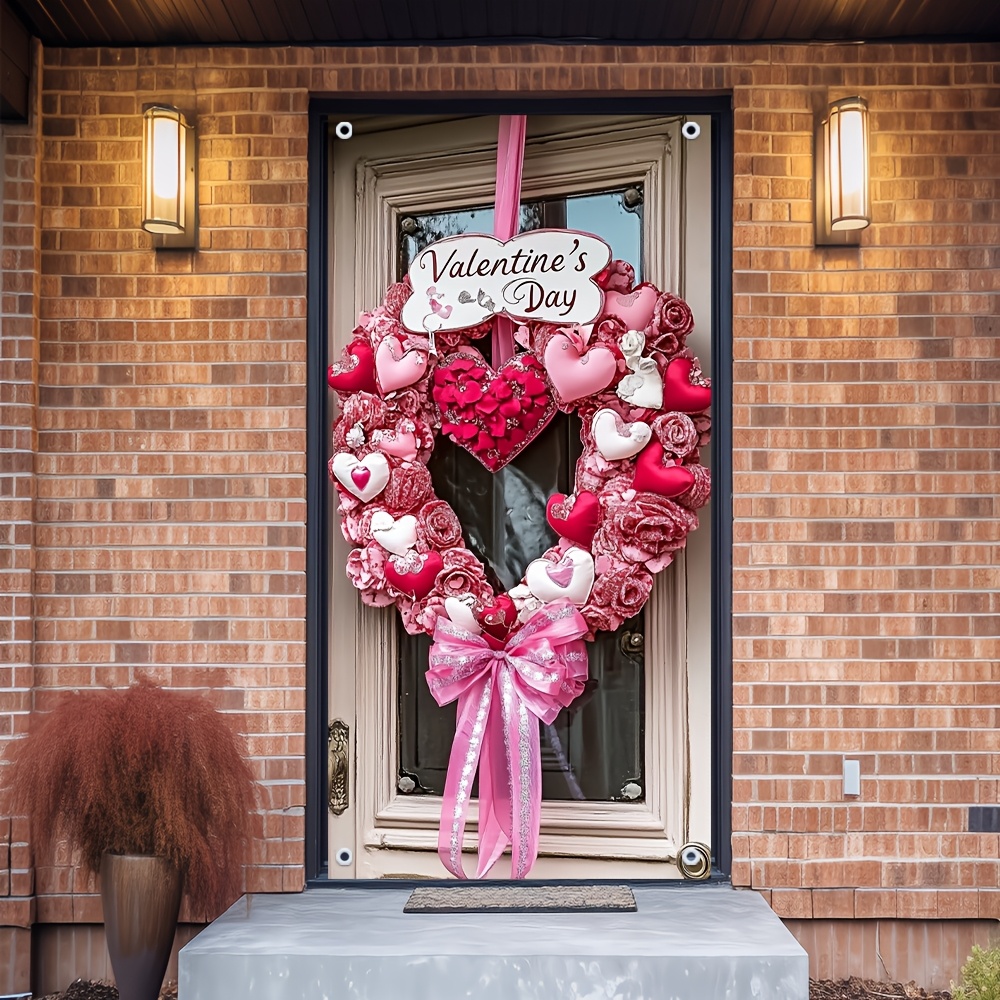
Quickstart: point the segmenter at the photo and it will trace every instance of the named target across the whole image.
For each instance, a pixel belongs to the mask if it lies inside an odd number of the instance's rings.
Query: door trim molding
[[[329,411],[325,374],[327,366],[327,293],[329,249],[327,180],[330,165],[329,122],[349,119],[352,114],[399,114],[409,101],[402,97],[388,100],[313,99],[309,108],[307,276],[307,383],[306,722],[305,874],[308,884],[327,884],[327,816],[324,772],[328,693],[327,669],[329,569],[328,479],[325,474]],[[712,593],[712,708],[714,732],[712,770],[712,843],[714,868],[724,875],[731,870],[732,710],[731,610],[732,606],[732,428],[731,391],[733,127],[731,97],[696,97],[628,98],[629,113],[662,115],[699,114],[713,117],[712,177],[712,290],[713,418]],[[609,99],[419,99],[420,111],[432,114],[464,113],[621,114],[623,94]]]

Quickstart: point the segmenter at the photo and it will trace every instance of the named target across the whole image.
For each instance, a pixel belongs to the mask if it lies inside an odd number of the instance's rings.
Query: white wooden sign
[[[591,323],[600,316],[603,306],[603,292],[592,279],[611,262],[611,247],[596,236],[568,230],[537,230],[513,237],[505,243],[485,234],[467,234],[443,239],[430,245],[416,255],[407,272],[414,292],[404,306],[400,320],[409,331],[429,333],[470,328],[502,312],[515,319],[571,325]]]

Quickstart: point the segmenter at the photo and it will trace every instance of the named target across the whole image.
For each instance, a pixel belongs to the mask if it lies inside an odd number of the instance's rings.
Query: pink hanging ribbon
[[[494,237],[502,241],[508,241],[517,233],[519,227],[521,183],[526,131],[526,115],[505,115],[500,117],[498,137]],[[497,314],[494,319],[492,338],[492,366],[497,370],[515,354],[514,324],[511,318],[505,314]]]
[[[538,719],[548,724],[582,692],[588,673],[587,652],[582,637],[587,631],[587,624],[572,603],[558,600],[541,608],[498,650],[484,635],[477,635],[440,616],[435,629],[427,676],[430,692],[440,706],[458,700],[457,724],[446,778],[437,853],[446,869],[460,879],[467,878],[462,861],[462,846],[473,779],[479,770],[479,847],[477,877],[485,876],[510,843],[512,847],[512,877],[524,879],[537,858],[541,803],[541,768]]]

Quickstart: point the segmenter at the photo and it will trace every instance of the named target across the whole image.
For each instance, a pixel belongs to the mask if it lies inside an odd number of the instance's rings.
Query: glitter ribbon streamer
[[[486,875],[509,844],[512,848],[512,877],[524,879],[537,858],[541,803],[541,763],[538,720],[548,725],[582,692],[587,676],[586,623],[574,605],[560,600],[543,606],[499,649],[485,636],[474,634],[441,616],[436,625],[427,674],[430,692],[440,706],[458,700],[457,722],[444,791],[438,850],[443,866],[458,878],[466,878],[461,854],[471,789],[478,768],[479,775],[479,854],[477,878]]]
[[[494,237],[505,242],[515,236],[519,228],[521,183],[526,131],[526,115],[505,115],[500,117],[498,138],[494,222]],[[515,354],[514,323],[505,313],[494,316],[492,340],[492,365],[498,369]]]

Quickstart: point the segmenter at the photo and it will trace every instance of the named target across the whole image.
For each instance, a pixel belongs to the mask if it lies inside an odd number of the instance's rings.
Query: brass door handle
[[[349,807],[350,745],[350,733],[349,726],[339,718],[330,722],[328,729],[328,787],[329,809],[335,815],[340,815]]]

